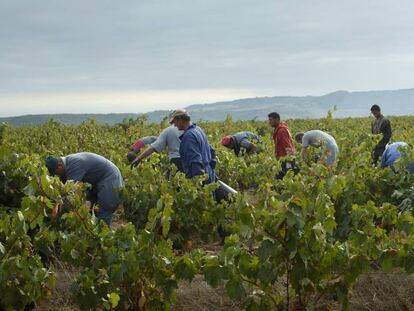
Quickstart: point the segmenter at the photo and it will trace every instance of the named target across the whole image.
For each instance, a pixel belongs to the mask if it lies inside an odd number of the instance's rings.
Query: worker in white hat
[[[144,159],[150,156],[154,152],[161,152],[167,148],[170,161],[172,163],[176,166],[179,171],[183,171],[182,164],[179,151],[181,141],[179,137],[183,134],[184,131],[180,130],[172,124],[175,116],[180,115],[187,112],[184,110],[175,110],[170,114],[169,118],[169,122],[171,125],[163,130],[155,141],[148,146],[150,147],[147,148],[131,162],[131,167],[137,166]]]

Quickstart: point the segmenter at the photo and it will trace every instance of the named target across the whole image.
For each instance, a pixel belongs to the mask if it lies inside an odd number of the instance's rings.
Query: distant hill
[[[321,96],[304,96],[300,97],[290,96],[283,96],[251,98],[208,104],[191,105],[186,108],[191,114],[194,120],[222,121],[230,114],[234,120],[266,119],[268,113],[272,111],[279,112],[283,119],[292,118],[318,118],[326,115],[327,111],[336,106],[335,117],[355,117],[368,116],[371,104],[379,104],[386,115],[409,115],[414,114],[414,89],[405,89],[401,90],[369,91],[358,92],[338,91]],[[66,124],[78,124],[91,118],[95,118],[98,123],[114,124],[121,122],[125,119],[136,118],[141,114],[127,113],[120,114],[67,114],[45,115],[29,115],[5,118],[0,118],[0,122],[7,122],[15,126],[41,124],[51,118]],[[155,111],[147,114],[149,122],[160,122],[170,111]]]
[[[381,106],[385,115],[403,115],[414,114],[414,89],[404,89],[406,90],[353,92],[343,91],[338,91],[321,96],[315,96],[293,97],[288,96],[276,97],[267,97],[243,99],[227,102],[221,102],[212,104],[194,105],[188,107],[188,111],[193,111],[194,116],[204,116],[203,119],[210,119],[210,118],[223,120],[228,112],[232,115],[234,119],[251,119],[255,117],[261,119],[265,119],[268,112],[273,111],[279,112],[285,118],[318,118],[326,115],[327,111],[336,106],[337,109],[333,116],[340,117],[355,117],[368,116],[371,105],[376,104]]]
[[[134,119],[142,115],[137,113],[112,113],[110,114],[49,114],[31,115],[27,115],[12,117],[0,118],[0,123],[5,122],[10,124],[14,126],[33,125],[40,125],[46,122],[50,119],[69,125],[77,125],[90,119],[95,119],[97,123],[102,124],[109,124],[111,125],[122,122],[129,119]],[[161,111],[159,112],[151,112],[148,116],[148,120],[151,122],[159,122],[169,112],[165,111]]]

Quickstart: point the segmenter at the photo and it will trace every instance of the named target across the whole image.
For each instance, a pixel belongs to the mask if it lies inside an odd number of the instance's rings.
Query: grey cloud
[[[408,55],[414,52],[414,4],[411,0],[391,1],[386,0],[368,1],[297,0],[281,1],[270,0],[250,1],[246,0],[112,1],[105,0],[43,1],[0,0],[0,89],[1,93],[119,90],[144,89],[229,88],[269,89],[281,92],[316,92],[338,88],[388,88],[408,86],[410,74],[414,69],[414,62],[409,60],[403,68],[395,64],[395,55]]]

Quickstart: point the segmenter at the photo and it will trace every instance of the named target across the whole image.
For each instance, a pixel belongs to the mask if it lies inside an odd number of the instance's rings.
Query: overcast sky
[[[142,112],[160,109],[180,107],[192,104],[267,95],[319,95],[340,89],[349,90],[397,89],[414,87],[414,0],[356,0],[250,0],[125,0],[121,1],[107,0],[0,0],[0,116],[43,113],[124,112]]]

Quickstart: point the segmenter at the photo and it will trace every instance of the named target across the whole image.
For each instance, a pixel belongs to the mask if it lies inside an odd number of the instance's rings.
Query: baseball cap
[[[50,175],[53,176],[55,175],[57,167],[59,162],[58,158],[50,155],[45,159],[45,163]]]
[[[190,115],[184,110],[183,110],[177,109],[179,110],[175,110],[170,114],[169,118],[169,122],[170,124],[173,123],[174,119],[179,116],[188,115],[186,116]]]
[[[231,136],[226,136],[222,139],[221,143],[223,146],[227,146],[231,141]]]

